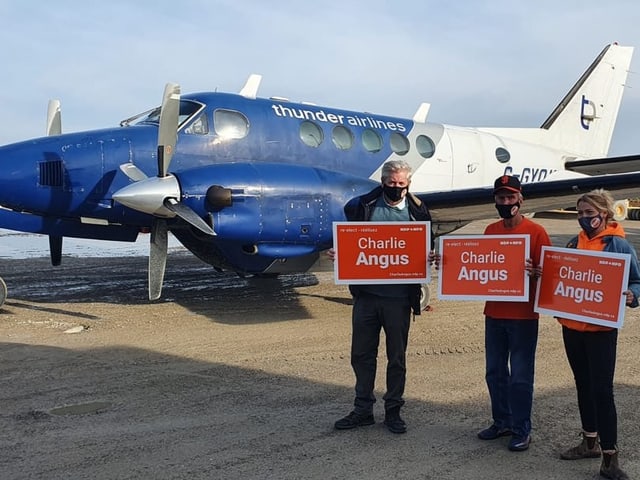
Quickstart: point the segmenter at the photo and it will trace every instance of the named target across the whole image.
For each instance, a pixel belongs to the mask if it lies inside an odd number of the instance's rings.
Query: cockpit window
[[[183,131],[187,134],[205,135],[208,134],[209,130],[206,112],[203,112]]]
[[[249,121],[243,114],[237,111],[222,109],[218,109],[214,111],[214,128],[215,132],[220,138],[225,140],[230,139],[239,139],[243,138],[247,135],[249,128]]]
[[[157,107],[155,108],[133,116],[120,122],[120,126],[149,125],[159,125],[161,107]],[[203,105],[199,103],[187,100],[180,100],[179,117],[178,121],[179,127],[187,121],[194,115],[203,108]]]

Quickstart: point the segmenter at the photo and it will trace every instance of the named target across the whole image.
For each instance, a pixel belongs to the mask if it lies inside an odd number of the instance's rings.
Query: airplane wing
[[[523,184],[524,205],[522,209],[523,213],[538,212],[574,206],[578,196],[597,188],[603,188],[611,192],[615,199],[636,198],[640,192],[640,171],[630,173],[614,174]],[[494,206],[493,187],[484,187],[461,190],[416,194],[429,207],[435,226],[435,234],[444,234],[452,231],[480,218],[498,217]]]
[[[640,171],[640,155],[626,156],[569,161],[565,163],[566,170],[587,175],[599,175],[625,173]]]

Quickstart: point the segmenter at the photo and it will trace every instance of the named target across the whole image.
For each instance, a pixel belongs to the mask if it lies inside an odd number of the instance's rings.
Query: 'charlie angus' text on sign
[[[428,283],[429,272],[427,261],[430,242],[430,222],[334,222],[334,247],[336,251],[336,258],[334,268],[336,275],[336,283]]]
[[[615,328],[621,328],[624,317],[625,296],[623,292],[627,287],[630,254],[626,254],[544,246],[541,253],[542,276],[539,280],[533,309],[539,313]]]
[[[359,251],[355,266],[377,266],[383,269],[396,265],[409,265],[410,258],[408,253],[386,253],[393,251],[406,251],[407,247],[407,242],[394,236],[387,239],[378,239],[367,236],[363,236],[358,239],[358,247]]]
[[[440,237],[441,263],[439,281],[439,299],[519,301],[528,300],[529,284],[525,276],[524,264],[529,251],[529,235],[451,235]]]

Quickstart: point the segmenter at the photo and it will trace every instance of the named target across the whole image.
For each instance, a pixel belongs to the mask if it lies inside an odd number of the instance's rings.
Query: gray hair
[[[387,179],[394,173],[401,171],[406,171],[408,181],[411,177],[412,173],[412,168],[406,161],[402,160],[391,160],[384,163],[382,167],[381,176],[383,184],[386,179]]]

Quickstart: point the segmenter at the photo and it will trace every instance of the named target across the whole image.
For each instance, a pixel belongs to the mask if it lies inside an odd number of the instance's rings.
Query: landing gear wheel
[[[1,307],[4,303],[7,296],[7,288],[5,283],[3,279],[1,277],[0,280],[0,305]]]
[[[429,286],[426,284],[422,284],[421,287],[420,310],[422,311],[426,310],[429,306],[430,298],[430,293]]]
[[[628,200],[619,200],[614,203],[613,207],[614,215],[614,220],[618,221],[622,221],[627,219],[628,215]]]

